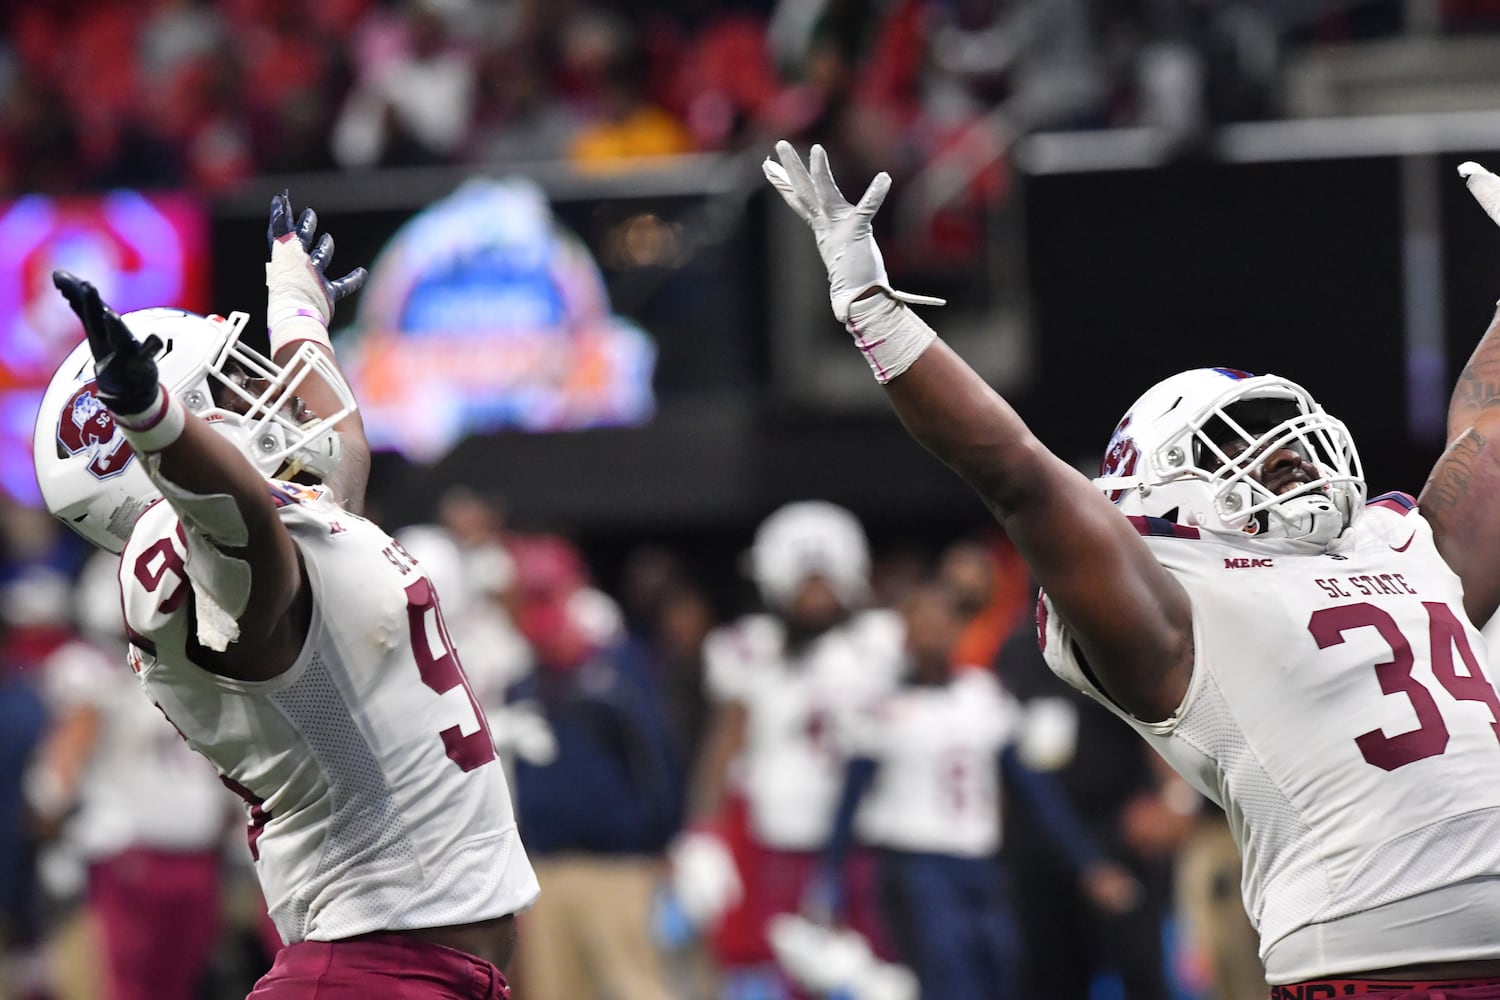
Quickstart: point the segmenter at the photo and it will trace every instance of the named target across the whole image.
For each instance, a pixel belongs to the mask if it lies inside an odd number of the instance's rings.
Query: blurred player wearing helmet
[[[830,277],[831,300],[911,433],[975,487],[1026,558],[1044,590],[1038,625],[1044,654],[1055,671],[1131,723],[1193,786],[1225,809],[1245,862],[1241,895],[1260,935],[1267,979],[1283,997],[1366,991],[1386,979],[1411,996],[1500,997],[1500,792],[1500,696],[1486,674],[1486,648],[1477,630],[1500,604],[1499,446],[1500,322],[1492,325],[1462,372],[1449,409],[1449,443],[1419,498],[1391,493],[1368,503],[1357,454],[1346,430],[1294,382],[1225,368],[1181,373],[1144,394],[1115,431],[1100,479],[1092,483],[1048,451],[1007,405],[906,306],[925,299],[892,290],[870,228],[890,181],[880,173],[856,206],[839,193],[822,147],[813,146],[810,171],[786,142],[764,166],[768,178],[812,229]],[[1475,164],[1460,169],[1490,215],[1500,223],[1500,181]]]
[[[914,971],[926,1000],[977,1000],[1021,997],[1019,934],[998,856],[1002,835],[1002,786],[1014,794],[1014,802],[1044,829],[1051,848],[1066,860],[1083,893],[1104,912],[1124,912],[1135,906],[1141,888],[1123,868],[1105,858],[1079,820],[1059,783],[1025,765],[1016,747],[1022,736],[1022,709],[986,667],[954,661],[964,623],[957,593],[942,584],[927,582],[914,587],[900,602],[906,628],[906,670],[901,686],[871,703],[849,728],[847,739],[849,758],[833,831],[814,893],[803,901],[812,916],[838,916],[841,861],[853,836],[878,848],[879,895],[884,925],[893,931],[899,958]]]
[[[294,221],[287,195],[272,199],[267,274],[270,358],[239,342],[245,317],[205,318],[158,308],[117,316],[86,281],[58,271],[53,280],[83,322],[88,340],[64,361],[46,392],[36,431],[37,476],[49,510],[101,548],[122,554],[119,574],[131,665],[147,694],[248,805],[250,849],[269,910],[286,945],[252,995],[258,999],[390,996],[399,977],[404,996],[508,996],[503,971],[514,945],[514,913],[536,898],[537,885],[516,832],[510,797],[487,727],[453,650],[432,583],[415,558],[362,516],[369,450],[326,332],[335,302],[363,282],[363,269],[335,281],[323,274],[334,247],[309,209]]]
[[[672,848],[678,893],[691,917],[716,928],[715,951],[728,977],[759,975],[773,960],[765,928],[773,913],[794,911],[816,864],[816,854],[830,835],[843,773],[839,731],[866,701],[892,688],[900,674],[902,626],[894,612],[864,608],[868,598],[869,554],[863,528],[850,512],[827,502],[789,503],[760,524],[748,555],[748,568],[767,609],[715,630],[705,642],[705,686],[717,712],[702,747],[689,795],[688,828]],[[874,915],[874,908],[851,896],[851,918],[859,927],[862,914]],[[730,860],[725,839],[738,841],[740,857]]]
[[[237,802],[205,760],[191,750],[160,712],[141,693],[120,660],[126,642],[121,619],[117,557],[99,550],[85,565],[70,597],[80,634],[50,654],[41,671],[52,724],[26,776],[29,803],[43,833],[57,835],[57,847],[71,860],[86,865],[86,904],[102,946],[102,968],[110,1000],[193,1000],[220,940],[220,851]]]

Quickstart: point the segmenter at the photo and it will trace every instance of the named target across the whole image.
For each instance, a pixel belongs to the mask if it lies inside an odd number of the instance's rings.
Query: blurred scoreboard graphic
[[[97,285],[105,301],[122,313],[147,306],[166,305],[207,313],[210,276],[208,215],[200,201],[189,196],[119,190],[99,195],[55,198],[33,194],[0,204],[0,492],[24,503],[40,503],[31,460],[32,430],[44,388],[56,365],[83,338],[83,328],[50,280],[53,269],[66,269]]]
[[[657,345],[637,323],[613,313],[600,268],[583,242],[555,219],[542,190],[527,179],[475,179],[414,215],[391,238],[372,263],[370,279],[358,299],[353,328],[340,334],[339,353],[359,403],[371,444],[422,462],[438,459],[463,437],[503,429],[546,431],[640,424],[654,411],[652,384]]]

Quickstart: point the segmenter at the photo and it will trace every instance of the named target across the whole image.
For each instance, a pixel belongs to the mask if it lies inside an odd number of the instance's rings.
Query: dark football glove
[[[144,413],[158,401],[160,390],[158,371],[155,359],[164,344],[154,333],[143,343],[138,341],[115,311],[102,301],[96,287],[64,270],[54,270],[52,280],[83,323],[94,360],[97,390],[100,399],[114,414],[126,416]]]
[[[269,245],[273,247],[278,240],[290,233],[294,233],[318,275],[330,305],[358,290],[366,280],[367,272],[362,266],[337,279],[329,279],[325,272],[334,252],[334,241],[332,235],[326,233],[314,243],[317,227],[317,214],[310,208],[304,209],[293,227],[292,220],[293,213],[288,192],[285,191],[272,197],[267,235]]]

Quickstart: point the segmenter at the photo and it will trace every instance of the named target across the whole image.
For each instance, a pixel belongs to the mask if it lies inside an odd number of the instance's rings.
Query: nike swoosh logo
[[[1415,531],[1406,541],[1406,542],[1399,546],[1392,545],[1391,547],[1393,551],[1400,553],[1406,551],[1414,539],[1415,535]]]

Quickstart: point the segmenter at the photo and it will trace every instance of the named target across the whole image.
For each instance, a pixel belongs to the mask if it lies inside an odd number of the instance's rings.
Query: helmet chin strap
[[[321,484],[336,469],[342,456],[341,438],[337,431],[330,432],[306,444],[288,456],[286,463],[275,477],[290,481],[299,474],[305,473]]]
[[[298,446],[273,467],[257,456],[275,454],[285,448],[286,429],[273,423],[256,426],[245,423],[241,416],[222,416],[214,425],[219,432],[229,437],[240,451],[266,476],[288,481],[303,473],[321,484],[337,467],[342,457],[342,442],[339,433],[332,429]]]
[[[1348,523],[1347,513],[1332,495],[1325,493],[1310,493],[1290,499],[1256,515],[1261,525],[1260,537],[1282,538],[1309,542],[1320,545],[1329,544],[1342,534]]]

